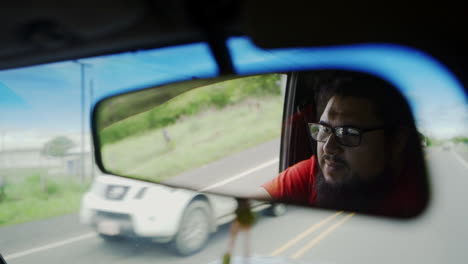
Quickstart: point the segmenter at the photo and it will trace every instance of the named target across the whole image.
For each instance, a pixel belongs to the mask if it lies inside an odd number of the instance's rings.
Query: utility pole
[[[80,170],[80,178],[83,183],[85,179],[85,155],[84,151],[85,145],[85,105],[85,76],[86,70],[85,72],[85,67],[91,67],[91,65],[77,61],[73,61],[76,63],[80,65],[81,81],[81,138],[80,165],[81,169]]]

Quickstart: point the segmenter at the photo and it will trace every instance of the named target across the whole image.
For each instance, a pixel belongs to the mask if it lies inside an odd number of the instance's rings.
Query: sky
[[[67,135],[74,137],[81,132],[82,94],[81,90],[82,84],[81,64],[85,64],[84,79],[84,91],[85,132],[89,134],[90,126],[90,117],[92,106],[101,98],[114,94],[138,88],[142,88],[175,80],[210,77],[217,74],[217,69],[206,44],[195,44],[195,45],[149,51],[131,52],[114,55],[82,59],[78,61],[69,61],[16,69],[0,71],[0,142],[5,149],[16,148],[37,147],[55,135]],[[189,57],[193,66],[189,69],[180,67]]]
[[[74,138],[78,138],[81,130],[81,78],[84,78],[85,94],[84,92],[85,132],[89,133],[90,123],[89,118],[93,104],[105,96],[173,81],[212,77],[217,74],[217,68],[206,44],[201,43],[176,47],[139,51],[42,65],[16,69],[0,71],[0,141],[2,149],[37,147],[55,135],[69,135]],[[319,68],[336,68],[365,71],[375,74],[394,83],[410,101],[419,128],[422,132],[434,137],[445,138],[460,135],[468,135],[468,105],[460,85],[454,77],[443,65],[421,52],[407,48],[381,44],[365,45],[357,45],[345,47],[280,49],[267,51],[257,48],[246,38],[233,38],[228,42],[233,58],[234,65],[239,73],[246,74],[265,72],[283,71],[286,69],[301,70]],[[81,73],[81,64],[85,64],[84,76]]]

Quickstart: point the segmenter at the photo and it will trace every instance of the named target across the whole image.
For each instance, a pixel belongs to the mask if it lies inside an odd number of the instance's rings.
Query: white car
[[[111,175],[101,175],[96,177],[91,188],[84,196],[81,203],[80,218],[82,223],[93,227],[102,238],[108,240],[128,236],[149,238],[157,242],[170,242],[171,247],[178,255],[190,255],[203,248],[211,233],[216,231],[218,226],[232,221],[235,217],[234,212],[237,207],[237,202],[234,198],[194,192],[189,190],[177,189]],[[281,204],[274,205],[257,202],[254,207],[255,212],[266,208],[269,214],[274,215],[284,214],[285,206]]]

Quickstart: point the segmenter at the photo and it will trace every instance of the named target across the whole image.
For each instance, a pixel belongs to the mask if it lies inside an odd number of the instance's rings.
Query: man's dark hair
[[[409,105],[399,91],[391,84],[387,81],[369,74],[347,71],[322,71],[313,76],[312,82],[316,95],[316,102],[318,102],[318,117],[320,117],[328,101],[332,96],[365,98],[372,102],[374,107],[375,113],[383,122],[387,126],[396,126],[401,125],[409,127],[414,127],[414,123]]]
[[[413,132],[410,136],[410,141],[417,140],[417,132],[411,110],[405,99],[398,89],[389,82],[383,79],[369,74],[351,71],[335,70],[324,70],[322,71],[315,71],[307,74],[306,79],[307,86],[313,88],[315,96],[315,101],[317,105],[316,120],[320,118],[329,100],[333,96],[348,97],[357,97],[369,100],[373,105],[376,116],[382,121],[382,125],[386,126],[385,132],[387,136],[387,140],[391,142],[397,134],[396,132],[403,127]]]

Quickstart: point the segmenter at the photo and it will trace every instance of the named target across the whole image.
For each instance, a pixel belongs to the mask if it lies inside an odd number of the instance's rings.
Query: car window
[[[230,224],[236,201],[228,197],[199,196],[197,192],[190,192],[107,175],[91,168],[93,161],[89,130],[91,109],[98,100],[107,96],[177,81],[209,78],[217,75],[216,66],[205,44],[174,47],[49,64],[0,72],[1,124],[0,231],[0,252],[9,263],[99,262],[155,263],[209,263],[220,258],[229,248]],[[301,263],[396,263],[404,262],[419,263],[460,263],[467,257],[465,247],[468,236],[464,212],[467,163],[467,103],[460,84],[450,71],[426,54],[409,48],[390,45],[358,45],[346,47],[263,50],[256,48],[246,38],[233,38],[228,41],[236,71],[244,75],[266,73],[285,74],[290,71],[321,69],[353,70],[372,74],[395,84],[409,102],[418,130],[427,141],[423,154],[430,173],[431,202],[426,212],[419,218],[409,221],[397,221],[384,218],[374,218],[351,212],[288,207],[286,212],[279,207],[259,212],[258,221],[248,234],[239,238],[234,249],[236,256],[246,252],[267,259],[292,259]],[[273,147],[259,143],[261,151],[249,147],[234,153],[236,159],[252,163],[241,167],[233,163],[219,165],[216,171],[234,179],[263,174],[270,176],[287,167],[287,163],[279,164],[279,143]],[[240,110],[249,112],[267,110],[267,105],[246,100]],[[159,131],[158,140],[164,142],[175,138],[174,133]],[[279,115],[292,116],[295,109],[275,112]],[[214,225],[209,217],[215,210],[218,223]],[[274,141],[281,133],[278,129],[270,139]],[[202,251],[196,248],[206,241]],[[198,125],[194,124],[190,131],[197,130]],[[270,75],[278,80],[280,75]]]

